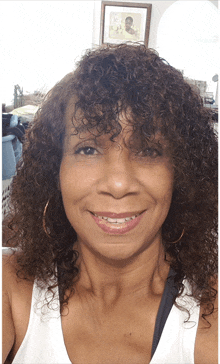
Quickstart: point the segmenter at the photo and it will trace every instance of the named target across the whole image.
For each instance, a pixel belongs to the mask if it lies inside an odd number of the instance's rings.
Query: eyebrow
[[[73,141],[74,144],[80,142],[87,142],[91,141],[97,146],[104,146],[109,139],[109,137],[107,141],[105,139],[99,138],[102,136],[96,136],[91,134],[83,135],[85,133],[65,133],[64,137],[64,141],[68,142],[66,143]]]

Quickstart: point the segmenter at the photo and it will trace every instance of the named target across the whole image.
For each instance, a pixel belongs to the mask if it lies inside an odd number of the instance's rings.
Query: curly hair
[[[205,316],[213,312],[213,304],[216,294],[214,287],[217,274],[217,177],[217,136],[214,130],[212,116],[209,109],[204,107],[202,99],[184,79],[181,73],[171,66],[154,51],[138,44],[122,44],[117,46],[109,45],[87,51],[77,66],[75,71],[67,75],[49,92],[36,116],[32,127],[28,130],[23,150],[23,157],[17,169],[17,173],[13,180],[11,193],[12,219],[9,225],[14,233],[6,244],[19,249],[18,259],[19,273],[23,278],[34,277],[40,281],[49,284],[49,290],[58,284],[55,280],[51,282],[52,277],[58,277],[61,305],[62,309],[74,291],[74,283],[78,278],[79,268],[77,264],[78,252],[73,248],[78,236],[66,217],[59,187],[59,171],[62,158],[63,142],[65,130],[65,114],[71,100],[75,99],[72,116],[76,134],[85,130],[96,131],[96,135],[109,134],[112,141],[120,132],[119,113],[130,110],[130,122],[133,126],[133,145],[143,150],[159,130],[168,142],[171,151],[174,168],[174,187],[171,205],[168,215],[162,227],[162,237],[166,258],[177,274],[175,279],[180,291],[184,288],[182,282],[185,277],[192,285],[195,299],[206,306]],[[42,221],[45,205],[50,200],[45,221],[49,234],[45,234]],[[183,230],[185,234],[179,239]]]

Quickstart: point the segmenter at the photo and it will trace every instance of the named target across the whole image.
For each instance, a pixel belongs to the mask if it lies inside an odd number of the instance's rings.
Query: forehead
[[[127,107],[126,111],[123,110],[117,114],[117,117],[110,120],[105,120],[103,111],[101,105],[96,105],[91,112],[93,114],[92,121],[90,121],[89,117],[86,118],[83,111],[80,109],[76,109],[77,97],[73,97],[69,102],[66,110],[65,117],[65,122],[66,132],[79,130],[85,132],[91,131],[95,134],[95,130],[101,130],[101,126],[105,124],[109,126],[109,128],[105,128],[108,130],[108,134],[111,134],[111,130],[110,125],[111,123],[112,129],[116,128],[120,125],[122,130],[126,132],[132,132],[134,127],[135,121],[132,115],[131,108]],[[98,121],[99,117],[102,117],[102,122]],[[97,119],[97,123],[93,121]],[[107,134],[104,131],[103,134]],[[103,133],[97,133],[100,135]]]
[[[74,138],[74,140],[81,139],[88,139],[95,138],[101,142],[102,141],[112,140],[119,142],[123,142],[129,147],[137,149],[144,149],[149,142],[153,142],[160,143],[167,147],[169,143],[165,140],[166,138],[161,134],[159,126],[160,123],[156,123],[155,127],[151,128],[150,124],[145,120],[145,124],[150,126],[145,129],[146,133],[142,130],[143,122],[141,126],[137,117],[132,112],[131,108],[127,106],[126,110],[121,110],[117,115],[116,120],[110,120],[103,118],[101,122],[96,122],[96,116],[90,123],[89,115],[86,120],[81,109],[77,109],[77,112],[75,106],[77,101],[77,97],[73,97],[69,102],[66,110],[65,121],[65,140],[69,139],[69,137]],[[95,107],[91,112],[98,116],[105,116],[100,105]]]
[[[73,127],[73,119],[75,112],[75,105],[77,101],[77,97],[75,96],[69,100],[65,114],[65,127],[68,128],[68,129]]]

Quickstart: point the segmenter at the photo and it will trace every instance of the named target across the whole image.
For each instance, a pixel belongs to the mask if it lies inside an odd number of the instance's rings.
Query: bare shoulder
[[[25,292],[30,289],[32,289],[33,283],[33,279],[30,278],[26,279],[21,278],[19,274],[17,274],[20,269],[20,273],[22,271],[21,270],[17,262],[17,258],[19,255],[19,253],[10,248],[6,248],[8,249],[3,249],[2,256],[2,267],[3,287],[4,291],[9,295],[11,301],[13,295],[18,295],[22,296],[24,292]]]
[[[17,276],[16,271],[17,273],[16,253],[10,248],[4,248],[2,252],[2,269],[3,285],[3,289],[10,295],[11,292],[16,284],[17,280]]]
[[[201,306],[200,319],[197,334],[195,350],[195,364],[218,364],[218,296],[214,303],[214,311],[211,315],[207,316],[208,324],[202,317],[203,312],[204,314],[204,310]],[[216,285],[215,289],[218,290],[218,285]]]
[[[17,273],[20,268],[17,262],[17,259],[20,253],[16,249],[12,248],[3,248],[2,251],[2,269],[3,277],[9,284],[8,280],[13,285],[7,288],[12,290],[12,287],[15,288],[15,286],[22,284],[26,281],[31,281],[32,279],[31,278],[26,280],[19,278],[18,277]]]
[[[2,351],[3,357],[1,362],[5,363],[8,356],[12,349],[16,346],[18,341],[25,334],[28,324],[29,317],[33,283],[30,281],[18,278],[17,273],[18,268],[17,261],[17,253],[13,253],[12,249],[3,249],[2,258],[2,340],[3,338]]]
[[[13,287],[15,283],[16,279],[16,275],[15,260],[10,249],[4,249],[2,255],[2,362],[4,363],[6,359],[14,344],[15,338],[15,330],[14,326],[11,305],[12,307],[12,295]]]

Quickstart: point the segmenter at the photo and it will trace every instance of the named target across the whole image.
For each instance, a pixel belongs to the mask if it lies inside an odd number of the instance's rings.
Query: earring
[[[43,229],[46,235],[50,238],[52,237],[49,235],[50,231],[50,229],[46,227],[46,214],[50,200],[49,198],[46,204],[44,209],[42,221],[43,225]]]
[[[183,230],[180,236],[176,241],[172,242],[167,242],[170,244],[175,244],[180,241],[183,236],[185,232],[185,231],[184,227]]]

